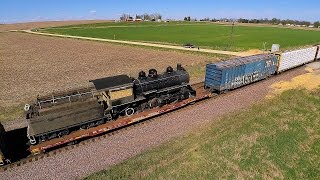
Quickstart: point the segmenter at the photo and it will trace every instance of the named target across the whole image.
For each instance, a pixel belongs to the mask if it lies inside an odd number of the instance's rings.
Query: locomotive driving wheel
[[[158,98],[153,98],[153,99],[148,102],[150,103],[148,103],[150,108],[154,108],[160,106],[161,102],[162,101]]]
[[[183,100],[187,99],[191,97],[191,93],[188,91],[186,91],[183,93],[183,97],[182,95],[183,99],[181,100]]]
[[[135,112],[136,111],[132,108],[127,108],[125,111],[125,115],[128,116],[132,116]]]
[[[61,137],[69,134],[69,130],[67,129],[63,130],[62,131],[58,133],[58,137]]]
[[[191,93],[188,89],[184,88],[182,89],[181,89],[180,93],[181,91],[180,99],[178,100],[183,100],[187,99],[191,97]]]

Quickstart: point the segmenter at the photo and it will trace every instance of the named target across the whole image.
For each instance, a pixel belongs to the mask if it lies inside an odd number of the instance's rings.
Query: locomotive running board
[[[132,116],[128,117],[121,118],[115,121],[111,121],[106,123],[99,126],[84,130],[81,130],[73,132],[68,135],[58,138],[43,142],[39,144],[30,146],[29,151],[34,155],[42,153],[47,151],[55,147],[61,146],[70,143],[87,138],[93,137],[104,134],[113,130],[119,129],[119,128],[127,126],[131,124],[164,114],[181,108],[194,103],[198,101],[210,98],[212,94],[203,89],[203,83],[199,83],[194,85],[196,92],[197,96],[172,104],[166,105],[162,107],[157,108],[145,111]]]

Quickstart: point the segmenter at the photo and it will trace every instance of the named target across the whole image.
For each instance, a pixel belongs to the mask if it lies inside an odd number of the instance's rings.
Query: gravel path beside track
[[[199,48],[201,49],[193,48],[187,48],[180,46],[167,45],[150,43],[143,42],[139,42],[120,40],[105,39],[99,38],[95,38],[78,36],[64,35],[54,34],[48,33],[36,32],[29,30],[23,30],[23,32],[40,35],[50,36],[57,37],[61,37],[77,39],[88,40],[98,41],[107,42],[117,43],[134,45],[145,46],[154,47],[171,49],[189,51],[200,52],[218,54],[228,55],[237,56],[247,56],[247,54],[243,54],[243,52],[236,52],[217,50],[207,49]]]
[[[157,118],[153,121],[130,129],[106,138],[80,146],[57,155],[19,166],[4,172],[0,173],[0,179],[71,179],[80,178],[92,173],[106,168],[158,145],[176,137],[183,135],[188,132],[196,131],[199,127],[204,126],[222,116],[231,112],[247,108],[253,104],[264,99],[269,90],[270,85],[281,80],[288,80],[305,72],[304,67],[300,67],[263,81],[239,89],[220,97],[203,102]]]

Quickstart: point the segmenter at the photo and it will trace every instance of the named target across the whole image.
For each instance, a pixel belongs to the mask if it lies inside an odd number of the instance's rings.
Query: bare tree
[[[162,19],[162,15],[158,13],[154,13],[153,16],[153,17],[155,20],[159,20],[160,19],[161,20]]]
[[[151,20],[151,18],[149,14],[146,13],[143,15],[143,19],[146,20]]]
[[[120,17],[121,22],[122,21],[125,21],[129,19],[130,15],[123,13]]]

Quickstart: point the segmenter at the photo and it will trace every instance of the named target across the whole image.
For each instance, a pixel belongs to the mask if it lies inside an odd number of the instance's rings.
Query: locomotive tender
[[[148,75],[143,71],[140,72],[138,78],[133,78],[126,75],[121,75],[89,81],[93,84],[90,88],[79,89],[67,92],[53,94],[52,96],[38,97],[35,103],[31,105],[25,104],[26,117],[28,122],[28,137],[31,145],[48,140],[66,135],[73,131],[84,129],[100,125],[108,121],[114,120],[121,116],[130,116],[138,112],[144,111],[146,109],[150,109],[186,99],[196,95],[194,91],[189,84],[189,74],[179,63],[176,70],[169,66],[164,73],[160,74],[154,69],[150,69]]]

